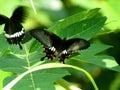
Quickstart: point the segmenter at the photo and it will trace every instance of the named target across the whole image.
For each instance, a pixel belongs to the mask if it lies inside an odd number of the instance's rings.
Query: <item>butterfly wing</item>
[[[73,52],[71,53],[78,51],[78,50],[87,49],[90,45],[90,43],[86,40],[78,38],[74,38],[74,39],[67,40],[66,43],[66,50],[69,52]]]
[[[24,21],[26,17],[27,13],[26,11],[26,7],[24,6],[19,6],[19,7],[15,9],[10,19],[15,22],[19,22],[20,23]]]
[[[51,47],[52,45],[51,34],[50,34],[46,31],[45,30],[33,29],[34,30],[30,30],[30,32],[31,36],[32,36],[46,47]]]
[[[46,47],[53,47],[53,45],[56,49],[58,46],[57,45],[62,41],[58,36],[52,33],[45,30],[35,29],[31,30],[30,29],[30,34],[35,38]]]
[[[5,16],[0,14],[0,25],[5,24],[7,21],[8,23],[9,18]]]
[[[69,57],[72,53],[77,52],[79,50],[85,49],[89,47],[90,45],[91,44],[87,41],[83,39],[77,38],[73,38],[75,39],[65,40],[64,39],[64,43],[65,43],[63,47],[64,47],[63,51],[60,53],[59,57],[59,61],[64,63],[64,60]]]

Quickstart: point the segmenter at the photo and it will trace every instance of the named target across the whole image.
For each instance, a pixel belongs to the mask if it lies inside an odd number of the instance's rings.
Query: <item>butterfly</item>
[[[77,52],[78,50],[87,49],[90,45],[90,43],[86,40],[79,38],[75,38],[67,40],[66,39],[62,39],[55,34],[51,32],[45,30],[33,29],[34,30],[30,30],[30,35],[32,36],[42,44],[43,44],[43,45],[45,49],[44,51],[46,54],[45,56],[41,58],[41,60],[45,60],[43,59],[46,57],[49,59],[53,60],[55,56],[56,57],[58,54],[58,60],[61,62],[66,63],[63,61],[67,58],[73,53]]]
[[[21,42],[23,38],[25,33],[25,29],[24,28],[21,24],[24,20],[26,16],[26,11],[24,6],[20,6],[16,8],[13,13],[11,17],[9,18],[6,16],[0,14],[0,25],[5,24],[4,29],[5,36],[9,44],[16,44],[17,45],[18,44],[20,49],[22,49],[22,47]]]

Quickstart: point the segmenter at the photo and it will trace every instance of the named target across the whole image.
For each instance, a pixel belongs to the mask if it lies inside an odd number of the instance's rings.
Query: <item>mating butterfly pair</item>
[[[63,39],[63,40],[59,37],[53,33],[51,32],[49,32],[45,30],[34,29],[30,31],[30,34],[41,43],[43,44],[45,49],[44,52],[47,54],[42,58],[40,59],[43,60],[44,60],[45,57],[48,57],[48,59],[52,59],[51,60],[58,55],[58,59],[59,61],[64,63],[64,60],[67,58],[73,53],[77,52],[79,50],[85,49],[89,47],[90,45],[91,44],[87,41],[83,39],[78,38],[68,39],[70,40]]]

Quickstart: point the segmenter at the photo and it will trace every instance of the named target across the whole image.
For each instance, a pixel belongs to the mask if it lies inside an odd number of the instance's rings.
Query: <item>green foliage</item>
[[[106,19],[106,17],[102,17],[100,18],[95,18],[84,20],[80,22],[75,23],[65,28],[58,31],[58,34],[62,37],[66,37],[67,36],[69,38],[73,37],[76,38],[83,38],[89,40],[90,39],[100,30],[104,23]],[[64,30],[64,34],[63,32]],[[91,31],[93,32],[90,32]]]
[[[8,45],[3,34],[0,35],[0,42],[1,40],[2,44],[0,44],[0,69],[6,71],[13,72],[14,74],[13,76],[9,77],[4,80],[4,86],[8,84],[12,80],[26,71],[28,71],[35,67],[51,62],[55,62],[54,60],[52,61],[47,60],[49,59],[45,59],[45,61],[40,61],[40,58],[44,56],[42,45],[41,45],[35,40],[33,40],[33,39],[28,42],[24,44],[23,43],[24,48],[23,50],[19,50],[19,49],[17,46],[13,45]],[[97,33],[101,31],[101,29],[105,23],[106,19],[106,17],[96,17],[96,14],[98,14],[99,9],[91,9],[93,10],[81,12],[77,14],[64,19],[57,22],[56,24],[49,28],[47,29],[55,33],[62,38],[72,38],[76,37],[79,38],[83,38],[89,40],[94,37]],[[35,72],[31,72],[17,83],[12,89],[15,90],[39,90],[55,90],[54,83],[55,81],[60,79],[64,77],[65,76],[70,75],[69,71],[66,69],[60,68],[56,68],[50,69],[51,68],[47,69],[41,70]],[[120,68],[116,62],[115,61],[113,57],[106,55],[101,54],[101,52],[102,52],[112,47],[113,46],[101,44],[91,44],[90,48],[87,49],[82,51],[79,51],[79,55],[68,58],[65,62],[69,62],[70,60],[79,61],[79,63],[84,62],[89,63],[116,71],[120,72]]]
[[[53,32],[58,31],[67,27],[68,26],[69,26],[77,22],[79,22],[86,19],[89,19],[95,16],[99,10],[99,8],[95,8],[97,9],[88,10],[90,11],[85,11],[78,13],[74,15],[61,20],[60,20],[54,25],[50,28],[48,29],[53,31],[55,31]]]
[[[85,60],[87,63],[91,63],[99,66],[102,67],[106,68],[120,72],[120,69],[118,68],[120,68],[118,64],[116,63],[115,59],[111,56],[106,55],[102,54],[98,54],[101,52],[109,48],[111,48],[111,46],[102,44],[98,45],[96,44],[92,44],[90,48],[88,50],[80,52],[81,54],[81,55],[74,58],[74,59],[78,60],[80,57],[81,60]]]

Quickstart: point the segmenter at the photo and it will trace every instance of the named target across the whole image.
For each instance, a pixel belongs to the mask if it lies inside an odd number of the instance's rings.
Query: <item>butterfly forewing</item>
[[[34,38],[35,38],[46,47],[54,47],[52,46],[56,47],[59,43],[57,42],[61,42],[61,39],[59,37],[52,33],[44,30],[34,29],[35,30],[31,30],[30,33]]]
[[[33,29],[35,30],[31,30],[30,33],[31,35],[41,43],[46,47],[51,47],[52,45],[52,41],[50,35],[47,35],[49,34],[45,31],[43,30]]]
[[[20,22],[20,23],[24,21],[26,17],[27,13],[26,11],[26,7],[22,6],[18,6],[20,7],[16,8],[12,15],[10,19],[15,22]]]

